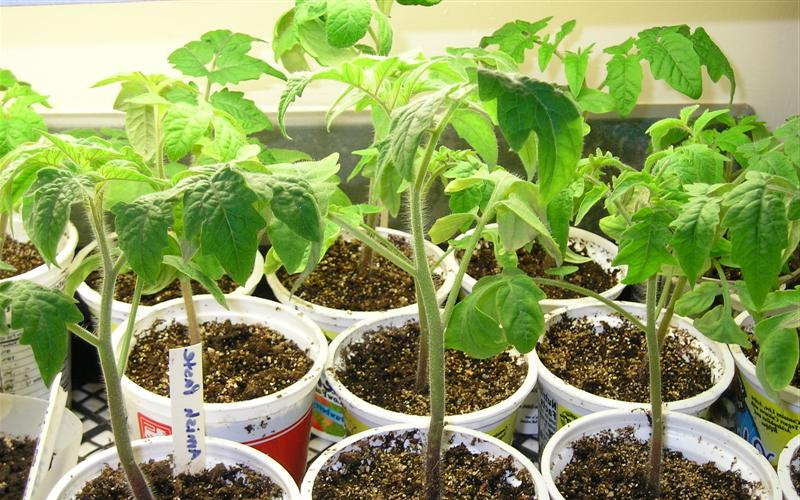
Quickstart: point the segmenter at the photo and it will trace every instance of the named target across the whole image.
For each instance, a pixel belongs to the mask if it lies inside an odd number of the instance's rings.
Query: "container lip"
[[[556,491],[552,468],[556,453],[568,448],[570,442],[582,436],[605,429],[617,429],[630,425],[649,425],[648,405],[641,405],[636,408],[616,409],[600,411],[580,418],[569,423],[557,431],[548,442],[541,455],[542,474],[552,500],[564,500],[563,496]],[[729,439],[729,445],[736,453],[737,457],[735,463],[743,462],[758,476],[767,492],[772,494],[768,500],[780,500],[780,490],[775,472],[769,462],[751,445],[732,432],[717,425],[697,417],[673,411],[665,411],[665,430],[674,434],[683,433],[691,433],[694,443],[697,436],[716,436]],[[677,446],[674,451],[684,451]],[[712,461],[715,457],[709,457]]]
[[[417,425],[423,425],[429,421],[430,416],[411,415],[386,409],[368,402],[351,392],[336,376],[334,369],[339,358],[339,351],[346,340],[355,335],[367,332],[383,324],[401,321],[417,320],[419,314],[396,312],[384,315],[380,320],[363,320],[339,334],[330,344],[325,369],[326,377],[342,400],[364,412],[372,414],[390,420],[413,423]],[[538,376],[533,353],[519,354],[520,358],[524,358],[527,364],[527,372],[522,384],[509,397],[498,403],[483,409],[459,415],[450,415],[446,417],[449,424],[456,426],[466,426],[479,424],[489,418],[507,412],[512,408],[521,404],[534,388]]]
[[[273,479],[278,479],[285,495],[286,500],[299,499],[299,491],[294,480],[285,469],[272,458],[245,445],[221,438],[206,436],[206,442],[210,456],[223,450],[231,450],[255,463],[260,463],[264,465],[262,473],[268,470],[270,474],[274,474]],[[49,495],[47,500],[62,500],[59,495],[77,479],[87,475],[98,464],[115,464],[119,460],[115,446],[92,455],[77,465],[58,481]],[[167,446],[171,446],[172,436],[158,436],[132,441],[132,446],[135,452],[143,453],[142,461],[148,459],[148,450],[150,455],[160,455],[160,450]],[[151,447],[156,450],[150,451]]]
[[[413,312],[417,310],[417,303],[384,311],[360,311],[341,309],[336,309],[316,304],[296,296],[290,295],[290,291],[282,284],[275,273],[266,274],[267,281],[279,302],[295,307],[295,308],[308,314],[323,315],[338,320],[345,320],[351,323],[366,320],[376,320],[395,313],[404,314]],[[454,256],[451,254],[443,259],[439,266],[444,275],[444,282],[436,291],[437,299],[441,301],[445,298],[454,285],[457,266]],[[379,227],[377,232],[410,239],[411,235],[406,232],[391,228]],[[439,258],[444,255],[444,251],[426,239],[425,244],[429,254]]]
[[[758,388],[764,390],[762,385],[758,378],[757,373],[756,366],[749,360],[740,346],[735,344],[729,344],[729,348],[737,368],[744,373],[750,383],[756,383]],[[794,406],[800,407],[800,388],[791,385],[778,392],[780,399]],[[752,323],[752,317],[746,310],[735,317],[735,321],[737,325],[742,326],[748,321]]]
[[[244,284],[238,287],[225,297],[236,296],[246,296],[252,293],[262,278],[263,274],[264,258],[257,250],[256,254],[253,271]],[[99,292],[91,287],[84,281],[78,285],[76,291],[81,298],[89,305],[98,309],[101,301],[101,296]],[[112,309],[116,312],[126,316],[130,314],[132,304],[114,299],[112,303]],[[76,263],[80,263],[83,259],[87,257],[96,246],[96,242],[92,241],[90,244],[83,248],[76,258]],[[149,312],[155,307],[163,303],[163,302],[153,306],[139,305],[137,315],[140,317]]]
[[[587,230],[576,227],[570,226],[569,231],[569,239],[575,239],[596,244],[608,252],[612,258],[618,253],[618,248],[613,242],[602,236]],[[627,265],[611,266],[619,271],[617,282],[614,286],[606,290],[599,292],[601,296],[611,299],[618,297],[622,292],[626,286],[622,281],[627,275]],[[583,298],[565,299],[544,299],[540,303],[551,309],[571,306],[582,305],[594,299],[582,297]],[[465,273],[462,284],[462,288],[467,292],[471,292],[473,286],[477,283],[477,279]],[[474,233],[474,228],[460,237],[462,238]],[[488,228],[497,227],[497,223],[493,223],[486,226]]]
[[[55,258],[57,267],[53,267],[47,264],[43,264],[24,273],[6,278],[0,281],[18,281],[23,280],[36,282],[40,279],[47,273],[55,269],[63,269],[69,265],[72,258],[77,247],[79,237],[76,227],[69,221],[67,221],[66,227],[59,243],[62,247],[56,254]],[[12,216],[12,223],[21,227],[23,232],[27,238],[27,233],[24,233],[23,221],[20,214],[14,213]]]
[[[691,326],[690,320],[674,314],[672,322],[680,321],[686,324],[680,328],[687,330],[696,340],[709,348],[714,354],[720,364],[721,371],[719,379],[708,389],[689,398],[665,403],[665,409],[680,412],[690,411],[694,408],[707,406],[720,397],[730,384],[734,375],[734,363],[731,355],[722,345],[708,339]],[[534,351],[535,361],[538,366],[540,383],[548,385],[562,392],[569,393],[591,405],[607,408],[628,409],[639,408],[647,403],[621,401],[596,395],[575,387],[555,375],[547,368]],[[547,326],[562,314],[587,309],[605,309],[612,313],[611,309],[596,300],[593,304],[556,309],[550,315],[546,322]],[[638,310],[644,313],[645,308],[644,304],[623,301],[616,302],[629,310]]]
[[[304,500],[312,500],[313,487],[317,476],[332,458],[349,446],[377,435],[417,430],[421,433],[426,433],[428,417],[424,417],[426,421],[421,423],[411,422],[392,424],[370,429],[344,438],[327,449],[309,466],[301,484],[301,495]],[[455,434],[462,434],[494,445],[510,455],[520,465],[531,474],[535,487],[537,498],[547,500],[547,489],[541,474],[532,462],[518,450],[504,442],[487,434],[461,426],[447,423],[445,427],[446,439]]]
[[[304,376],[289,386],[277,392],[249,400],[230,403],[204,403],[208,420],[214,422],[215,417],[222,418],[234,411],[250,411],[256,408],[278,403],[284,404],[301,397],[308,391],[309,386],[315,386],[324,368],[328,347],[327,342],[320,328],[308,319],[299,314],[291,308],[277,302],[245,295],[227,296],[228,302],[236,302],[262,309],[268,308],[274,311],[279,311],[292,316],[304,326],[302,333],[309,341],[309,346],[317,346],[317,352],[313,359],[313,365]],[[143,388],[124,374],[121,382],[124,389],[152,405],[169,406],[170,398],[156,394]],[[134,337],[140,324],[154,315],[158,315],[164,310],[178,306],[182,307],[182,299],[173,299],[153,306],[146,314],[139,316],[134,326]],[[117,327],[112,334],[112,341],[116,352],[126,328],[125,323]],[[198,295],[194,297],[194,302],[210,302],[217,304],[212,295]],[[272,325],[268,325],[282,334],[287,329]]]
[[[800,433],[788,442],[779,456],[777,468],[777,474],[784,494],[787,500],[800,500],[800,492],[794,488],[791,478],[791,471],[792,457],[795,451],[800,448]]]

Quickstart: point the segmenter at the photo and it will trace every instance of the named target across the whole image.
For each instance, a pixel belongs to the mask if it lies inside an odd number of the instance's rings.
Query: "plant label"
[[[205,469],[206,456],[205,433],[205,416],[203,399],[202,342],[191,346],[173,349],[169,351],[170,400],[171,403],[175,474],[186,473],[196,474]]]

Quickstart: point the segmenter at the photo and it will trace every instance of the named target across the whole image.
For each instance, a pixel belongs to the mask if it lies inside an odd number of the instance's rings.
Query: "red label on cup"
[[[268,455],[285,467],[299,485],[305,471],[307,459],[307,452],[310,438],[311,420],[311,408],[304,416],[290,426],[269,436],[244,443]]]

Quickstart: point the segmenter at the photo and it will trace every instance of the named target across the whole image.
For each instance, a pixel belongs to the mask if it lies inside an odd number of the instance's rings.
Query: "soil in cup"
[[[18,439],[0,435],[0,497],[4,500],[18,500],[23,498],[25,488],[35,451],[36,441],[30,438]]]
[[[196,475],[182,474],[173,477],[171,462],[167,460],[151,461],[142,465],[143,472],[148,479],[155,497],[163,499],[199,500],[276,500],[284,498],[282,489],[269,478],[244,465],[227,466],[219,464]],[[76,500],[132,500],[123,471],[105,466],[100,475],[85,485],[82,491],[76,495]]]
[[[351,500],[355,499],[416,500],[423,497],[424,453],[424,443],[415,431],[388,436],[374,436],[368,444],[360,443],[337,456],[342,468],[327,467],[321,470],[314,483],[313,500]],[[528,471],[519,468],[511,457],[495,457],[486,453],[474,454],[462,444],[447,450],[444,455],[442,468],[443,500],[535,500],[536,496],[533,481]]]
[[[584,437],[572,443],[573,458],[556,479],[556,486],[566,500],[605,500],[611,498],[615,500],[754,500],[758,498],[758,485],[744,480],[738,471],[722,471],[712,462],[701,464],[688,460],[680,452],[665,450],[661,480],[662,494],[656,497],[649,488],[647,479],[648,443],[636,439],[633,427],[628,427],[615,431],[607,431]]]
[[[119,274],[115,287],[114,299],[120,301],[131,304],[134,293],[136,277],[133,271]],[[151,306],[173,299],[182,297],[179,281],[176,279],[166,287],[156,293],[147,295],[142,295],[140,302],[142,305]],[[216,282],[224,294],[233,292],[238,286],[233,280],[226,276],[224,276]],[[94,290],[99,291],[102,287],[102,275],[98,270],[89,275],[86,281],[89,286]],[[194,295],[205,294],[209,292],[196,281],[191,281],[192,289]]]
[[[204,322],[200,325],[203,341],[203,365],[205,401],[209,403],[230,403],[249,400],[275,393],[301,379],[312,368],[313,362],[306,351],[280,333],[260,324],[233,323],[228,320]],[[190,341],[187,326],[173,321],[169,323],[160,321],[141,333],[131,351],[126,374],[133,382],[150,391],[163,396],[169,396],[168,355],[169,349],[188,345]]]
[[[565,265],[576,265],[578,270],[562,278],[567,282],[584,287],[597,292],[602,292],[613,288],[618,282],[618,269],[606,269],[593,260],[578,264],[565,263]],[[536,277],[555,278],[547,273],[547,269],[554,268],[555,264],[542,247],[535,243],[530,250],[521,249],[517,251],[518,268],[530,276]],[[495,257],[493,243],[482,239],[473,254],[468,270],[468,274],[477,280],[485,276],[499,274],[502,270]],[[574,292],[556,287],[540,286],[549,299],[572,299],[582,297]],[[576,253],[584,257],[588,257],[588,253],[584,244],[578,240],[571,240],[569,246]],[[458,258],[463,257],[463,250],[457,253]],[[606,264],[611,263],[609,258]]]
[[[795,450],[791,460],[790,475],[791,481],[795,491],[800,492],[800,464],[800,448]]]
[[[419,322],[410,322],[398,327],[383,327],[365,334],[362,340],[349,345],[343,350],[344,366],[336,372],[337,377],[348,389],[359,397],[384,409],[415,415],[429,415],[429,395],[416,391],[416,356],[419,340]],[[522,385],[528,370],[526,361],[519,362],[507,352],[492,358],[480,360],[471,358],[459,351],[448,350],[446,354],[447,402],[447,414],[454,415],[468,413],[487,408],[508,398]]]
[[[324,257],[296,292],[297,296],[311,303],[334,309],[360,311],[381,311],[408,306],[416,303],[414,281],[410,275],[379,255],[373,256],[373,268],[368,272],[363,272],[360,261],[361,243],[356,241],[346,241],[340,238],[328,250]],[[407,239],[392,235],[389,240],[409,258],[413,254]],[[291,288],[296,278],[281,268],[277,273],[277,277],[285,287]],[[445,280],[438,274],[434,274],[434,282],[437,287],[441,286]]]
[[[649,402],[648,369],[642,362],[646,352],[646,340],[643,332],[631,323],[618,317],[612,322],[588,318],[573,318],[562,314],[548,328],[544,337],[537,347],[537,354],[544,365],[555,375],[571,385],[595,395],[622,401],[635,402]],[[685,330],[672,328],[667,336],[661,353],[663,397],[666,402],[684,399],[700,394],[714,385],[712,367],[701,356],[700,343]]]
[[[10,271],[4,270],[0,271],[0,279],[4,279],[25,273],[45,263],[37,249],[31,242],[20,242],[7,235],[3,245],[1,255],[4,262],[13,266],[16,270]]]

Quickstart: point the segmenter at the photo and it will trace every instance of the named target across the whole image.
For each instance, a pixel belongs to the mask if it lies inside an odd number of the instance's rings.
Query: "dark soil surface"
[[[647,486],[648,443],[637,441],[631,427],[612,432],[608,431],[585,437],[573,443],[574,455],[571,461],[556,480],[557,489],[568,500],[707,500],[756,500],[756,485],[743,480],[738,472],[721,471],[712,462],[700,464],[688,460],[679,452],[667,450],[664,455],[661,479],[662,494],[657,496]]]
[[[23,243],[16,240],[10,236],[6,236],[6,238],[0,254],[2,256],[1,260],[15,267],[16,271],[0,271],[0,279],[4,279],[25,273],[45,263],[35,246],[30,242]]]
[[[303,377],[311,368],[313,360],[292,341],[266,326],[226,322],[207,322],[200,325],[203,338],[204,401],[211,403],[227,403],[250,400],[280,391]],[[163,396],[169,396],[169,375],[168,371],[169,349],[190,345],[188,330],[185,325],[176,322],[157,324],[141,334],[131,352],[126,373],[131,380],[148,390]]]
[[[183,474],[173,477],[171,461],[167,460],[151,461],[142,465],[143,472],[149,481],[154,495],[159,499],[166,500],[275,500],[284,498],[282,489],[269,478],[243,465],[227,467],[223,464],[219,464],[196,475]],[[77,500],[133,500],[128,487],[123,471],[106,466],[99,476],[88,483],[76,497]]]
[[[759,350],[757,342],[752,332],[745,328],[745,332],[749,334],[751,345],[751,349],[743,349],[743,352],[750,362],[757,366],[757,361]],[[790,384],[795,387],[800,388],[800,363],[797,364],[794,375]],[[800,330],[796,330],[799,337],[800,335]]]
[[[794,465],[790,467],[790,475],[793,487],[794,487],[795,491],[800,492],[800,467]],[[800,447],[793,454],[791,462],[795,465],[800,459]]]
[[[800,266],[800,246],[798,246],[788,261],[788,268],[789,272],[797,270]],[[800,275],[786,282],[786,288],[791,289],[800,286]]]
[[[22,499],[36,447],[36,441],[28,438],[22,440],[0,435],[0,499],[7,500],[15,500]]]
[[[157,293],[149,295],[142,295],[140,304],[150,306],[164,302],[171,299],[182,297],[179,281],[175,280],[169,285]],[[135,274],[131,272],[119,274],[116,284],[114,298],[119,301],[131,303],[135,287]],[[89,275],[86,282],[90,287],[96,291],[102,290],[102,272],[96,271]],[[225,276],[217,282],[223,293],[232,293],[238,286],[235,282],[226,276]],[[209,293],[204,287],[195,281],[191,282],[193,294],[197,295]]]
[[[575,272],[563,277],[564,281],[598,292],[603,292],[618,284],[618,270],[607,270],[594,261],[590,261],[579,264],[566,263],[563,265],[576,265],[579,269]],[[549,268],[555,267],[555,263],[540,245],[534,244],[530,252],[523,249],[517,250],[518,268],[530,276],[554,279],[560,279],[545,272]],[[468,270],[468,274],[477,280],[485,276],[499,274],[502,270],[495,257],[492,243],[482,239],[472,256]],[[566,299],[581,298],[580,294],[556,287],[540,286],[549,299]],[[580,242],[570,240],[570,248],[579,255],[588,256],[587,251]],[[456,254],[461,258],[463,250]]]
[[[583,318],[575,319],[562,315],[559,320],[552,324],[537,347],[538,356],[548,369],[571,385],[596,395],[628,402],[649,402],[648,370],[641,363],[646,351],[645,334],[625,319],[618,325],[611,325],[604,321],[599,323]],[[712,368],[704,361],[699,358],[700,348],[694,339],[684,330],[672,329],[662,349],[661,357],[663,397],[666,402],[679,400],[694,396],[713,386]]]
[[[423,497],[424,443],[419,440],[413,431],[386,438],[372,447],[360,443],[356,449],[340,454],[339,458],[343,465],[339,470],[328,468],[321,471],[314,484],[313,494],[314,500],[417,500]],[[495,458],[487,454],[472,455],[463,444],[449,449],[445,454],[442,467],[443,500],[535,500],[536,496],[532,479],[527,471],[517,469],[512,458]],[[508,478],[516,478],[521,483],[517,486],[512,486]]]
[[[743,280],[743,276],[739,268],[726,267],[724,266],[722,267],[725,277],[728,282],[739,281]],[[713,267],[706,273],[706,277],[717,279],[720,279],[715,267]]]
[[[369,402],[385,409],[415,415],[429,415],[429,398],[427,393],[421,394],[415,389],[417,352],[419,340],[419,323],[411,322],[399,328],[381,328],[365,335],[365,341],[352,344],[344,351],[345,367],[336,373],[338,379],[356,395]],[[446,354],[446,376],[448,384],[446,397],[447,413],[451,415],[463,414],[487,408],[508,398],[521,386],[527,373],[527,363],[520,364],[507,353],[488,359],[481,360],[470,358],[460,351],[448,350]]]
[[[375,254],[370,272],[363,272],[360,260],[361,243],[357,241],[346,241],[340,238],[328,250],[326,254],[312,273],[300,287],[295,295],[309,302],[334,309],[361,311],[382,311],[402,307],[416,303],[414,282],[411,276],[381,256]],[[406,255],[411,257],[412,250],[408,242],[402,238],[393,236],[389,239]],[[282,267],[277,273],[277,278],[290,290],[296,277],[288,275]],[[438,274],[434,274],[434,283],[438,288],[445,280]]]

